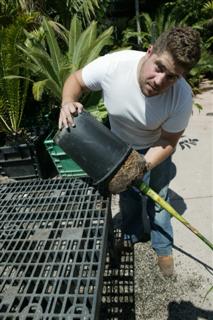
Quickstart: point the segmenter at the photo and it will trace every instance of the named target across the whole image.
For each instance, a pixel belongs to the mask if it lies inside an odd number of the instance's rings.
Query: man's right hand
[[[63,102],[62,105],[60,113],[59,118],[58,126],[60,130],[64,127],[68,128],[70,125],[74,127],[75,125],[74,121],[74,117],[81,113],[83,109],[83,105],[81,103],[77,102]]]

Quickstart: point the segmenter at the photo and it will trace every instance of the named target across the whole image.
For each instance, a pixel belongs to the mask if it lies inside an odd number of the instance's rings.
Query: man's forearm
[[[73,118],[76,114],[76,112],[79,113],[83,110],[83,106],[79,101],[81,94],[86,88],[82,78],[82,73],[80,69],[73,74],[68,77],[64,84],[62,94],[61,111],[60,109],[59,121],[58,126],[61,130],[63,126],[67,127],[70,125],[75,126],[74,120]]]
[[[78,71],[68,77],[65,82],[64,85],[62,93],[62,106],[66,104],[66,103],[79,101],[80,95],[81,97],[82,92],[85,88],[82,82],[80,71]]]
[[[149,170],[150,169],[152,169],[169,157],[175,150],[177,144],[184,131],[184,130],[177,132],[171,133],[173,132],[167,132],[162,129],[161,130],[161,135],[159,139],[148,151],[145,155],[145,160],[147,161]]]
[[[149,169],[151,170],[152,169],[162,162],[167,158],[174,152],[175,148],[175,147],[171,145],[168,141],[161,139],[160,139],[157,144],[150,148],[148,151],[145,155],[145,160],[147,161]]]

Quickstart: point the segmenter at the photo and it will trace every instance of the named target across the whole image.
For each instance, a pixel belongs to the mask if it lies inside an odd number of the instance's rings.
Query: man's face
[[[174,61],[171,55],[167,52],[162,53],[158,54],[152,52],[152,47],[150,47],[147,52],[142,61],[141,66],[139,70],[139,78],[138,76],[140,86],[142,91],[144,95],[149,97],[161,94],[162,93],[167,90],[170,86],[174,84],[177,79],[182,75],[183,75],[184,71],[182,68],[175,65]]]

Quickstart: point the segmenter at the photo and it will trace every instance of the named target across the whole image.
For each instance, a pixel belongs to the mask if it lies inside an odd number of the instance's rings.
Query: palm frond
[[[27,78],[27,71],[22,69],[19,64],[20,58],[16,45],[16,43],[22,40],[23,42],[22,33],[23,27],[22,25],[23,21],[22,21],[1,30],[0,35],[0,84],[1,105],[0,110],[0,130],[4,130],[12,132],[17,132],[19,128],[21,122],[26,99],[29,82],[26,78]],[[12,73],[15,77],[9,77]]]
[[[70,29],[69,33],[68,42],[68,56],[70,60],[72,59],[76,45],[82,31],[82,27],[81,22],[77,17],[77,15],[74,15],[73,19],[71,21]]]
[[[58,73],[60,69],[60,59],[62,55],[62,54],[57,41],[55,37],[55,35],[46,18],[45,19],[44,17],[43,22],[44,29],[46,33],[46,38],[48,46],[50,52],[50,56],[52,61],[52,64],[54,64],[54,67],[56,71],[56,73]]]
[[[40,101],[45,90],[50,96],[55,97],[58,103],[60,101],[59,97],[61,96],[61,88],[55,86],[55,82],[50,79],[45,79],[45,80],[34,82],[33,87],[33,95],[35,100]]]
[[[97,30],[96,26],[96,22],[93,21],[89,27],[81,33],[80,37],[77,42],[76,47],[73,54],[72,61],[74,68],[73,72],[75,70],[76,70],[82,66],[82,57],[86,54],[87,54],[91,41],[91,38],[95,38]]]
[[[57,70],[58,66],[55,70],[54,65],[52,58],[48,55],[47,51],[41,50],[37,49],[39,48],[27,48],[29,49],[19,46],[18,47],[34,64],[35,68],[40,71],[39,72],[42,76],[44,78],[50,78],[54,80],[57,86],[61,86],[60,80],[58,76]]]
[[[207,2],[203,5],[203,9],[205,12],[213,14],[213,0]]]
[[[64,33],[64,38],[66,38],[65,44],[68,44],[67,50],[64,54],[60,49],[58,41],[55,35],[55,30],[49,22],[44,18],[43,26],[45,31],[45,46],[43,42],[39,48],[39,42],[35,42],[35,46],[19,46],[19,49],[24,53],[25,61],[22,65],[33,73],[37,80],[33,86],[33,94],[35,99],[41,99],[44,91],[56,99],[57,103],[60,101],[61,97],[63,83],[70,73],[80,68],[97,57],[100,53],[104,46],[111,44],[112,27],[111,27],[104,31],[101,35],[97,36],[97,22],[93,21],[85,30],[82,30],[82,26],[80,21],[76,15],[75,15],[71,21],[69,31],[61,29]]]
[[[44,91],[48,80],[46,79],[44,80],[38,81],[33,83],[32,92],[33,90],[33,95],[35,100],[40,101],[43,93]]]
[[[56,33],[60,38],[68,44],[67,40],[68,38],[69,32],[62,24],[57,22],[53,20],[48,20],[48,23],[50,26]]]
[[[78,0],[72,1],[74,0],[69,0],[70,6],[71,6],[75,9],[76,13],[80,13],[85,19],[88,23],[89,22],[91,21],[91,17],[95,15],[95,9],[98,8],[99,8],[99,1],[97,0]]]
[[[149,32],[151,31],[152,27],[153,21],[151,17],[148,13],[142,13],[141,17],[142,17],[143,22],[145,26],[145,29]]]
[[[107,45],[113,44],[112,43],[112,38],[111,38],[113,31],[113,27],[110,27],[110,28],[104,31],[97,39],[94,43],[89,49],[88,55],[84,57],[81,62],[83,66],[84,65],[85,65],[92,61],[97,57],[98,57],[102,49]]]

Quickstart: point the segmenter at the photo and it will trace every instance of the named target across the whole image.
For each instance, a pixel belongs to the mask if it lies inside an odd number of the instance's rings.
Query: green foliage
[[[202,110],[203,110],[203,108],[201,104],[197,103],[193,103],[193,106],[197,108],[199,112]]]
[[[103,100],[101,91],[97,91],[99,92],[91,92],[86,98],[84,102],[84,98],[82,102],[86,107],[87,111],[91,113],[96,119],[102,122],[104,122],[107,118],[108,114]]]
[[[209,1],[202,4],[201,11],[201,16],[199,20],[192,26],[197,29],[198,29],[201,35],[202,39],[202,45],[201,58],[199,62],[191,71],[188,77],[188,80],[192,87],[194,92],[199,92],[199,85],[204,77],[208,77],[212,78],[213,72],[213,54],[212,56],[213,42],[212,30],[213,22],[212,16],[213,10],[213,1]]]
[[[27,46],[19,46],[20,49],[28,59],[24,65],[27,70],[32,72],[37,79],[33,85],[33,92],[35,99],[40,100],[44,91],[46,91],[49,96],[54,96],[56,104],[60,102],[61,98],[62,88],[65,80],[69,74],[75,71],[99,56],[100,53],[104,46],[111,44],[112,27],[107,29],[100,35],[98,35],[97,27],[97,23],[94,21],[83,31],[81,21],[75,15],[71,21],[70,30],[66,30],[65,28],[61,28],[61,34],[63,34],[63,39],[66,49],[62,51],[59,40],[50,22],[45,17],[43,20],[42,27],[44,34],[44,41],[38,42],[34,37],[32,42],[31,35],[27,34],[28,40]]]
[[[206,49],[204,45],[203,46],[201,54],[201,57],[197,65],[192,69],[187,77],[187,81],[189,82],[193,89],[194,93],[199,93],[199,86],[204,77],[208,74],[212,74],[213,66],[213,57],[211,53]]]
[[[208,3],[204,3],[202,10],[204,12],[211,17],[212,17],[213,13],[213,0],[210,1],[206,2]]]
[[[166,9],[162,6],[153,17],[149,14],[145,12],[140,14],[139,19],[142,31],[138,32],[132,31],[133,30],[128,28],[128,29],[124,31],[124,37],[123,39],[125,44],[128,44],[130,38],[139,37],[139,40],[143,49],[147,49],[151,43],[153,43],[161,33],[172,28],[173,27],[178,25],[181,26],[185,24],[185,19],[179,20],[177,20],[176,16],[175,18],[172,12],[171,13],[167,13]]]
[[[184,19],[186,24],[190,26],[192,26],[198,28],[201,33],[203,41],[206,42],[211,35],[212,37],[212,31],[213,21],[212,17],[213,9],[213,2],[212,0],[207,2],[204,0],[194,0],[190,1],[186,0],[178,0],[176,1],[166,2],[164,7],[171,11],[174,17],[178,17],[178,19]]]
[[[79,18],[83,21],[85,25],[90,23],[97,12],[96,11],[100,9],[100,0],[44,0],[0,0],[0,19],[1,25],[7,25],[12,22],[16,18],[18,14],[34,14],[35,12],[41,16],[46,16],[52,19],[61,23],[65,26],[69,27],[70,21],[74,14],[77,14]]]
[[[17,0],[0,0],[0,17],[6,16],[7,17],[16,13],[17,13],[18,4],[19,4]]]
[[[22,31],[24,26],[26,26],[26,20],[22,17],[13,24],[6,28],[2,28],[0,31],[0,132],[8,132],[16,134],[20,131],[20,126],[26,101],[29,82],[25,79],[22,79],[27,77],[27,72],[21,68],[19,64],[20,58],[20,54],[17,49],[16,44],[23,41],[22,35],[23,35]],[[15,75],[12,79],[8,76],[12,74]]]
[[[89,111],[91,115],[92,114],[95,118],[101,122],[104,122],[107,118],[108,114],[103,100],[102,98],[97,102],[98,103],[93,105],[87,104],[90,106],[87,109],[88,113]]]
[[[165,7],[169,9],[168,10],[172,11],[173,15],[179,18],[180,19],[184,19],[186,16],[187,18],[187,23],[188,25],[192,25],[198,21],[201,17],[201,10],[203,6],[206,2],[205,0],[190,0],[192,1],[184,0],[177,0],[175,1],[170,1],[166,2]]]
[[[95,15],[95,11],[98,9],[99,11],[99,6],[100,0],[59,0],[61,1],[55,0],[46,0],[45,3],[45,8],[44,8],[42,13],[48,16],[64,25],[65,27],[69,28],[70,21],[72,17],[76,14],[79,18],[82,22],[83,20],[84,25],[88,25],[92,20],[92,19]]]
[[[68,2],[67,0],[69,8],[70,7],[73,6],[74,10],[77,12],[83,13],[83,15],[87,21],[91,21],[92,16],[95,16],[95,8],[99,8],[98,1],[99,0],[69,0]]]

